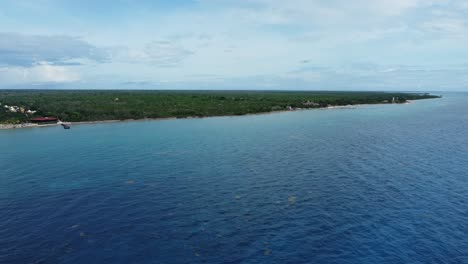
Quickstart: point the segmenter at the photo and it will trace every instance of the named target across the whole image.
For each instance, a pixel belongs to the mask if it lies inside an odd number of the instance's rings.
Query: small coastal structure
[[[14,106],[4,105],[3,108],[7,111],[13,113],[22,113],[33,114],[37,112],[29,109],[27,110],[25,107],[21,106]]]
[[[16,106],[14,106],[4,105],[4,108],[8,111],[14,113],[20,112],[20,107]]]
[[[59,120],[58,118],[54,117],[37,117],[39,118],[34,118],[30,119],[31,124],[32,123],[39,124],[56,124]]]
[[[308,100],[302,104],[305,106],[309,106],[318,107],[320,106],[320,104],[313,101]]]

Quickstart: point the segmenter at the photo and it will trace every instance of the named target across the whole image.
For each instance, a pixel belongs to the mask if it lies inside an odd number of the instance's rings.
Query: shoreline
[[[221,115],[198,117],[199,116],[177,117],[172,117],[150,118],[135,119],[113,120],[86,121],[74,122],[59,122],[55,124],[44,124],[42,125],[33,123],[11,124],[0,124],[0,130],[16,129],[29,128],[38,128],[45,127],[58,126],[62,123],[70,125],[96,124],[107,123],[127,122],[146,121],[157,121],[179,119],[197,119],[201,118],[224,117],[238,117],[256,115],[262,115],[279,113],[299,111],[312,110],[321,110],[344,109],[355,109],[358,107],[376,105],[384,105],[382,104],[358,104],[354,105],[343,105],[331,106],[315,108],[299,108],[291,110],[280,110],[265,112],[254,113],[250,113],[242,115]],[[408,104],[414,102],[409,100],[403,104]]]

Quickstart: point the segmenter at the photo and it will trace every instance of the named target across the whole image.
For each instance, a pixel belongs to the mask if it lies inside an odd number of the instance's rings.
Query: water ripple
[[[52,128],[36,129],[25,132],[0,134],[0,146],[3,151],[0,161],[0,263],[468,263],[468,207],[467,162],[468,96],[445,97],[443,105],[434,100],[403,106],[376,106],[338,111],[306,111],[255,116],[76,126],[68,133]]]

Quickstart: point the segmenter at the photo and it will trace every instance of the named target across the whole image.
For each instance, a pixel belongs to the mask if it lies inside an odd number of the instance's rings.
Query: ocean
[[[370,105],[347,109],[308,110],[246,116],[125,122],[73,126],[69,131],[59,127],[32,128],[0,131],[0,263],[86,263],[360,263],[468,263],[468,94],[450,93],[439,99],[423,100],[403,105]]]

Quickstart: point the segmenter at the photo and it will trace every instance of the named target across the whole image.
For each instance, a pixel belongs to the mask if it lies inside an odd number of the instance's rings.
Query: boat
[[[63,123],[60,125],[62,125],[64,129],[68,129],[72,128],[68,125]]]

